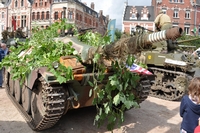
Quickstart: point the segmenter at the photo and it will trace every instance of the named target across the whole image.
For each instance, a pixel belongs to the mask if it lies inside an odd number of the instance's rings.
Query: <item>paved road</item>
[[[113,133],[178,133],[180,125],[181,119],[179,115],[179,108],[180,102],[172,102],[159,99],[151,97],[147,97],[149,98],[142,103],[141,104],[141,108],[137,109],[131,109],[125,113],[125,121],[121,128],[116,128]],[[76,110],[69,112],[64,116],[61,119],[53,128],[40,132],[41,133],[111,133],[105,129],[107,127],[102,127],[98,128],[95,126],[93,126],[93,121],[96,111],[94,107],[85,108]],[[30,129],[23,118],[17,110],[13,105],[7,96],[4,89],[0,89],[0,133],[36,133]]]

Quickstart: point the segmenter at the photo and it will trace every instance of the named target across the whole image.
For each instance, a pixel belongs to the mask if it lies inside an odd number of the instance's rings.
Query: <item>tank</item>
[[[72,56],[67,55],[60,57],[60,63],[64,64],[66,68],[67,67],[72,67],[74,80],[71,80],[61,84],[58,81],[52,73],[48,71],[46,67],[41,67],[33,70],[27,75],[24,83],[20,84],[20,80],[13,80],[12,77],[11,68],[6,70],[5,79],[6,88],[8,95],[13,102],[17,108],[25,118],[30,127],[34,130],[38,131],[42,130],[47,129],[55,125],[63,115],[67,113],[68,110],[71,110],[91,106],[93,106],[92,102],[94,98],[93,96],[89,97],[89,93],[90,89],[94,89],[88,84],[88,81],[93,82],[93,78],[91,77],[95,74],[91,70],[91,66],[93,57],[96,52],[100,53],[106,57],[102,59],[102,63],[107,66],[108,70],[105,73],[106,78],[103,82],[98,85],[100,86],[107,82],[109,76],[110,76],[114,73],[110,69],[110,65],[109,60],[118,59],[122,61],[126,58],[128,54],[133,54],[145,48],[150,48],[153,42],[157,42],[162,41],[168,39],[172,39],[176,38],[180,36],[182,32],[182,28],[173,28],[173,29],[151,34],[144,34],[140,36],[128,37],[123,38],[118,41],[108,45],[96,47],[89,46],[77,40],[77,36],[70,37],[54,38],[58,41],[68,42],[72,42],[72,47],[76,49],[81,58],[82,63]],[[137,86],[132,91],[138,99],[137,103],[140,103],[148,97],[151,85],[150,84],[149,79],[151,75],[140,74],[140,80]],[[18,56],[19,58],[24,56],[26,54],[30,53],[32,48],[21,52]],[[151,37],[155,37],[158,35],[163,35],[162,39],[158,40],[151,40]],[[175,34],[168,34],[172,32]],[[55,69],[57,65],[55,62],[55,67]]]
[[[171,40],[167,40],[167,53],[162,53],[162,49],[163,45],[159,42],[160,43],[154,43],[153,45],[154,47],[150,50],[142,51],[140,58],[139,57],[138,62],[142,63],[147,65],[149,71],[150,71],[155,75],[155,79],[151,80],[151,85],[150,96],[156,97],[162,99],[171,101],[175,101],[180,100],[183,96],[183,95],[187,94],[187,88],[191,79],[196,76],[200,76],[199,62],[200,61],[191,54],[193,53],[186,54],[179,50],[177,49],[184,45],[179,45],[185,42],[191,42],[194,40],[196,40],[200,38],[196,38],[194,39],[180,41],[176,41],[176,39]],[[189,46],[184,46],[187,47],[191,47]]]

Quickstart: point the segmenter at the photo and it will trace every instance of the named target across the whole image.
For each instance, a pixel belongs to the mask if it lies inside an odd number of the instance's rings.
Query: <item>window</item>
[[[186,11],[185,13],[185,17],[186,19],[190,19],[190,11]]]
[[[26,27],[26,15],[22,15],[21,18],[21,27]]]
[[[148,20],[148,18],[147,14],[143,14],[143,17],[142,15],[141,20]]]
[[[1,31],[5,30],[4,29],[4,25],[1,25]]]
[[[37,3],[35,3],[35,7],[37,7]]]
[[[85,16],[85,23],[87,23],[87,18]]]
[[[44,12],[42,12],[41,19],[44,20]]]
[[[76,20],[79,20],[78,16],[79,16],[77,12],[76,14]]]
[[[49,19],[49,11],[47,11],[46,14],[46,19]]]
[[[180,3],[183,3],[185,1],[181,0],[180,1]]]
[[[165,7],[163,10],[162,8],[163,14],[166,14],[167,10]]]
[[[174,0],[175,3],[178,3],[178,0]]]
[[[18,4],[17,0],[15,0],[15,7],[19,6],[18,5]]]
[[[172,0],[168,0],[171,2],[172,2]]]
[[[39,6],[42,6],[43,4],[43,0],[40,0],[39,2]]]
[[[35,12],[33,12],[32,15],[32,20],[35,20]]]
[[[186,35],[189,35],[189,32],[190,28],[188,27],[184,27],[184,32],[185,30]]]
[[[58,12],[55,12],[54,15],[54,19],[57,20],[58,18]]]
[[[2,18],[4,18],[4,12],[2,12]]]
[[[82,15],[80,15],[80,21],[82,21]]]
[[[37,12],[37,20],[41,19],[40,18],[40,12]]]
[[[173,16],[174,18],[178,18],[179,17],[179,13],[178,10],[174,10]]]
[[[133,13],[130,18],[131,19],[135,19],[136,21],[137,17],[135,13]]]
[[[91,23],[91,19],[89,19],[89,23],[91,26],[92,21]]]
[[[47,6],[47,2],[45,2],[45,8]]]
[[[24,0],[21,0],[21,7],[25,6],[24,5]]]
[[[74,12],[70,11],[68,13],[68,19],[73,19],[73,13]]]

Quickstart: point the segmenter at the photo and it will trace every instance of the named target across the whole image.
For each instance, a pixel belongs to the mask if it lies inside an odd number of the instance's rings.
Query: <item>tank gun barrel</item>
[[[200,37],[196,38],[195,38],[184,40],[182,40],[176,41],[176,44],[181,44],[182,43],[189,42],[193,41],[198,40],[200,39]]]
[[[145,33],[140,35],[126,38],[123,38],[116,42],[108,45],[104,46],[102,52],[103,50],[103,55],[110,59],[117,58],[126,57],[128,53],[129,54],[135,54],[135,53],[140,51],[143,49],[149,48],[151,47],[153,43],[158,42],[164,41],[169,39],[174,40],[181,36],[183,31],[182,28],[176,27],[174,28],[169,29],[154,33],[149,34]]]
[[[81,44],[81,42],[75,41],[76,40],[72,38],[70,39],[74,42],[72,46],[73,47],[76,49],[81,56],[82,62],[87,64],[91,64],[94,56],[97,53],[99,53],[103,59],[108,59],[112,60],[119,59],[125,61],[128,54],[134,54],[141,51],[142,50],[147,48],[151,48],[153,43],[155,42],[159,42],[164,41],[169,39],[174,40],[181,36],[183,31],[182,28],[175,27],[170,29],[154,33],[149,34],[147,33],[140,34],[136,36],[122,38],[119,40],[110,44],[104,46],[94,47],[86,45]]]

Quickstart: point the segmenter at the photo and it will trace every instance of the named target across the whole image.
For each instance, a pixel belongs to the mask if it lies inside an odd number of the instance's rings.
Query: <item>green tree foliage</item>
[[[192,46],[196,46],[196,48],[200,47],[200,39],[191,41],[186,42],[188,41],[181,43],[181,45]],[[178,37],[178,41],[183,41],[191,39],[199,38],[199,36],[195,36],[187,35],[186,34],[185,32],[179,39]]]
[[[102,86],[99,86],[99,83],[103,83],[102,82],[105,78],[105,73],[106,67],[102,64],[98,64],[98,60],[101,59],[101,55],[98,52],[94,57],[93,61],[94,63],[94,67],[93,74],[94,72],[93,81],[95,82],[89,82],[90,86],[91,86],[95,89],[90,89],[89,96],[93,95],[92,94],[92,93],[96,93],[96,95],[94,95],[94,99],[93,104],[95,104],[97,108],[97,113],[95,117],[94,124],[95,124],[99,127],[105,123],[106,121],[108,130],[112,131],[113,129],[117,124],[119,127],[124,120],[124,112],[129,109],[133,107],[139,107],[136,96],[133,93],[133,88],[136,88],[136,86],[139,80],[139,76],[135,74],[130,72],[126,67],[124,63],[120,64],[117,60],[112,62],[112,65],[113,75],[108,77],[108,82]],[[95,46],[105,45],[109,43],[110,39],[106,36],[102,37],[101,35],[92,33],[88,33],[84,35],[83,34],[82,39],[90,45]],[[126,64],[131,65],[133,64],[134,60],[133,56],[129,55]],[[94,40],[92,39],[90,41],[90,38],[95,38]],[[93,43],[95,42],[96,44]]]
[[[117,29],[115,31],[115,40],[119,40],[120,39],[122,34],[121,30]]]
[[[30,39],[25,41],[26,42],[17,42],[20,43],[17,47],[12,47],[9,49],[13,52],[10,52],[9,56],[6,56],[1,63],[1,67],[4,66],[7,68],[11,67],[11,73],[14,79],[21,79],[22,82],[25,78],[25,76],[29,74],[32,70],[42,67],[47,67],[49,70],[51,72],[56,76],[57,80],[61,83],[65,82],[68,80],[73,79],[72,70],[72,68],[67,68],[63,66],[63,65],[59,63],[59,59],[61,56],[72,55],[77,52],[71,47],[72,43],[70,42],[66,44],[60,41],[56,41],[56,39],[55,38],[59,36],[59,32],[61,29],[65,29],[72,26],[73,25],[70,25],[66,24],[66,20],[62,20],[60,23],[56,22],[46,29],[40,29],[37,27],[33,28],[32,35]],[[53,64],[58,64],[57,68],[55,70],[55,65]]]

